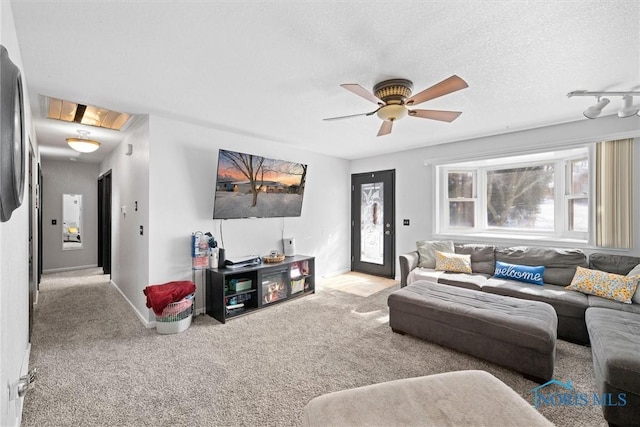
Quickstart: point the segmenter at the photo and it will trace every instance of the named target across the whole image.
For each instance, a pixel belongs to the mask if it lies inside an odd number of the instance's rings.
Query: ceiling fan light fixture
[[[586,118],[593,119],[597,118],[601,114],[602,110],[611,102],[608,98],[599,98],[598,102],[594,105],[586,109],[583,113]]]
[[[402,118],[406,116],[408,112],[407,108],[403,105],[399,104],[389,104],[382,107],[377,111],[377,115],[380,119],[385,120],[397,120]]]
[[[67,144],[74,150],[81,153],[90,153],[95,151],[99,149],[102,144],[96,140],[88,139],[89,132],[82,130],[78,130],[79,137],[74,137],[66,138]]]
[[[633,105],[633,97],[629,95],[622,96],[622,106],[618,112],[618,117],[623,118],[630,117],[637,114],[640,110],[639,108]]]

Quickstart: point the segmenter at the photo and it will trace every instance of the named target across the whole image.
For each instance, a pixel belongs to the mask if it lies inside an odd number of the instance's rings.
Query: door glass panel
[[[361,250],[360,257],[360,261],[384,265],[384,214],[383,210],[384,194],[384,189],[383,182],[361,184],[361,203],[360,246]]]

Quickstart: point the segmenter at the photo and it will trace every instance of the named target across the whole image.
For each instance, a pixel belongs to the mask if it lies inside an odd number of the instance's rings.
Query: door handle
[[[37,370],[34,368],[25,375],[19,378],[10,388],[10,401],[24,396],[28,390],[33,388],[36,377]]]

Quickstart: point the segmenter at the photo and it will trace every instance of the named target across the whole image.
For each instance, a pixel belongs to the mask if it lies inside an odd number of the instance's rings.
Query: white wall
[[[148,233],[149,237],[149,284],[158,284],[173,280],[191,279],[190,238],[192,231],[209,231],[220,241],[220,224],[223,228],[224,245],[228,254],[238,256],[252,254],[263,255],[274,249],[282,250],[281,241],[283,225],[285,237],[293,236],[296,241],[296,253],[316,256],[316,276],[326,276],[348,271],[350,267],[349,206],[349,166],[346,160],[296,149],[289,145],[152,116],[150,120],[150,216]],[[308,164],[308,171],[301,217],[280,219],[258,219],[212,220],[218,152],[220,148]],[[199,310],[203,300],[199,289],[197,298]],[[153,317],[143,304],[135,305],[143,310]],[[140,296],[145,284],[139,283]]]
[[[464,141],[415,149],[392,154],[351,161],[351,173],[358,173],[388,169],[396,169],[396,253],[400,254],[414,250],[416,240],[432,239],[435,229],[435,198],[434,163],[446,161],[467,160],[490,154],[501,154],[505,153],[522,154],[540,147],[546,147],[559,149],[580,143],[622,138],[633,136],[640,137],[640,117],[620,119],[614,115],[593,120],[580,120],[576,122]],[[635,248],[629,251],[608,251],[636,256],[640,255],[640,185],[635,185]],[[640,165],[640,140],[636,139],[635,163]],[[403,219],[410,219],[410,226],[402,226]],[[597,248],[582,248],[588,253],[593,252]],[[526,245],[536,245],[528,241]],[[608,252],[598,248],[597,251]]]
[[[147,323],[148,315],[142,290],[149,284],[149,236],[147,232],[151,213],[149,206],[149,122],[147,117],[142,117],[130,130],[127,138],[100,165],[100,176],[111,170],[112,180],[112,232],[111,279],[132,306],[142,321]],[[126,155],[128,144],[132,144],[132,155]],[[144,226],[145,234],[139,235],[139,226]],[[137,200],[138,210],[134,209]],[[124,205],[125,213],[121,212]]]
[[[97,266],[97,181],[100,167],[96,164],[79,162],[43,159],[42,163],[43,183],[43,272],[59,271]],[[62,250],[62,237],[63,219],[62,194],[77,194],[82,195],[82,228],[80,232],[83,248],[70,250]],[[51,223],[55,218],[56,224]]]
[[[26,178],[23,204],[12,215],[10,220],[0,224],[0,400],[0,425],[5,426],[17,425],[21,419],[22,398],[16,406],[16,401],[9,401],[9,385],[15,383],[27,368],[29,348],[28,335],[28,254],[29,204]],[[7,48],[10,58],[22,71],[23,67],[10,2],[2,1],[0,5],[0,43]],[[30,137],[37,151],[37,142],[33,136],[30,103],[25,81],[26,77],[22,72],[25,125],[25,138],[27,146]],[[26,149],[25,171],[28,171],[28,145]]]

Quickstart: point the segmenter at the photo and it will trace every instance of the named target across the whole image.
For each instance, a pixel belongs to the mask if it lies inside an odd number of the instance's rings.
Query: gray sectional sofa
[[[640,261],[640,257],[595,253],[587,257],[585,253],[577,249],[536,248],[523,246],[513,247],[503,247],[475,244],[454,244],[454,253],[470,255],[472,273],[449,273],[419,266],[419,252],[415,251],[400,255],[401,287],[411,286],[413,282],[426,281],[527,300],[541,301],[549,304],[554,308],[558,318],[557,333],[558,338],[585,345],[591,344],[596,381],[599,393],[625,393],[627,406],[603,406],[603,415],[610,425],[640,425],[640,328],[640,304],[635,302],[628,304],[565,289],[570,284],[578,266],[626,276]],[[493,277],[496,261],[529,266],[544,266],[543,285],[529,284],[511,280]]]
[[[474,244],[454,244],[455,253],[471,255],[472,273],[453,273],[437,271],[433,269],[418,267],[419,255],[417,251],[400,255],[401,279],[401,287],[419,280],[425,280],[485,292],[524,299],[546,302],[555,308],[558,318],[558,338],[586,345],[590,341],[585,321],[585,311],[590,307],[599,307],[640,314],[640,304],[627,304],[570,290],[564,288],[570,284],[578,266],[606,271],[618,274],[627,274],[635,265],[640,264],[640,258],[596,253],[587,258],[586,254],[578,249],[537,248],[524,246],[508,247]],[[505,279],[498,279],[493,277],[496,261],[524,265],[545,267],[542,286]]]

